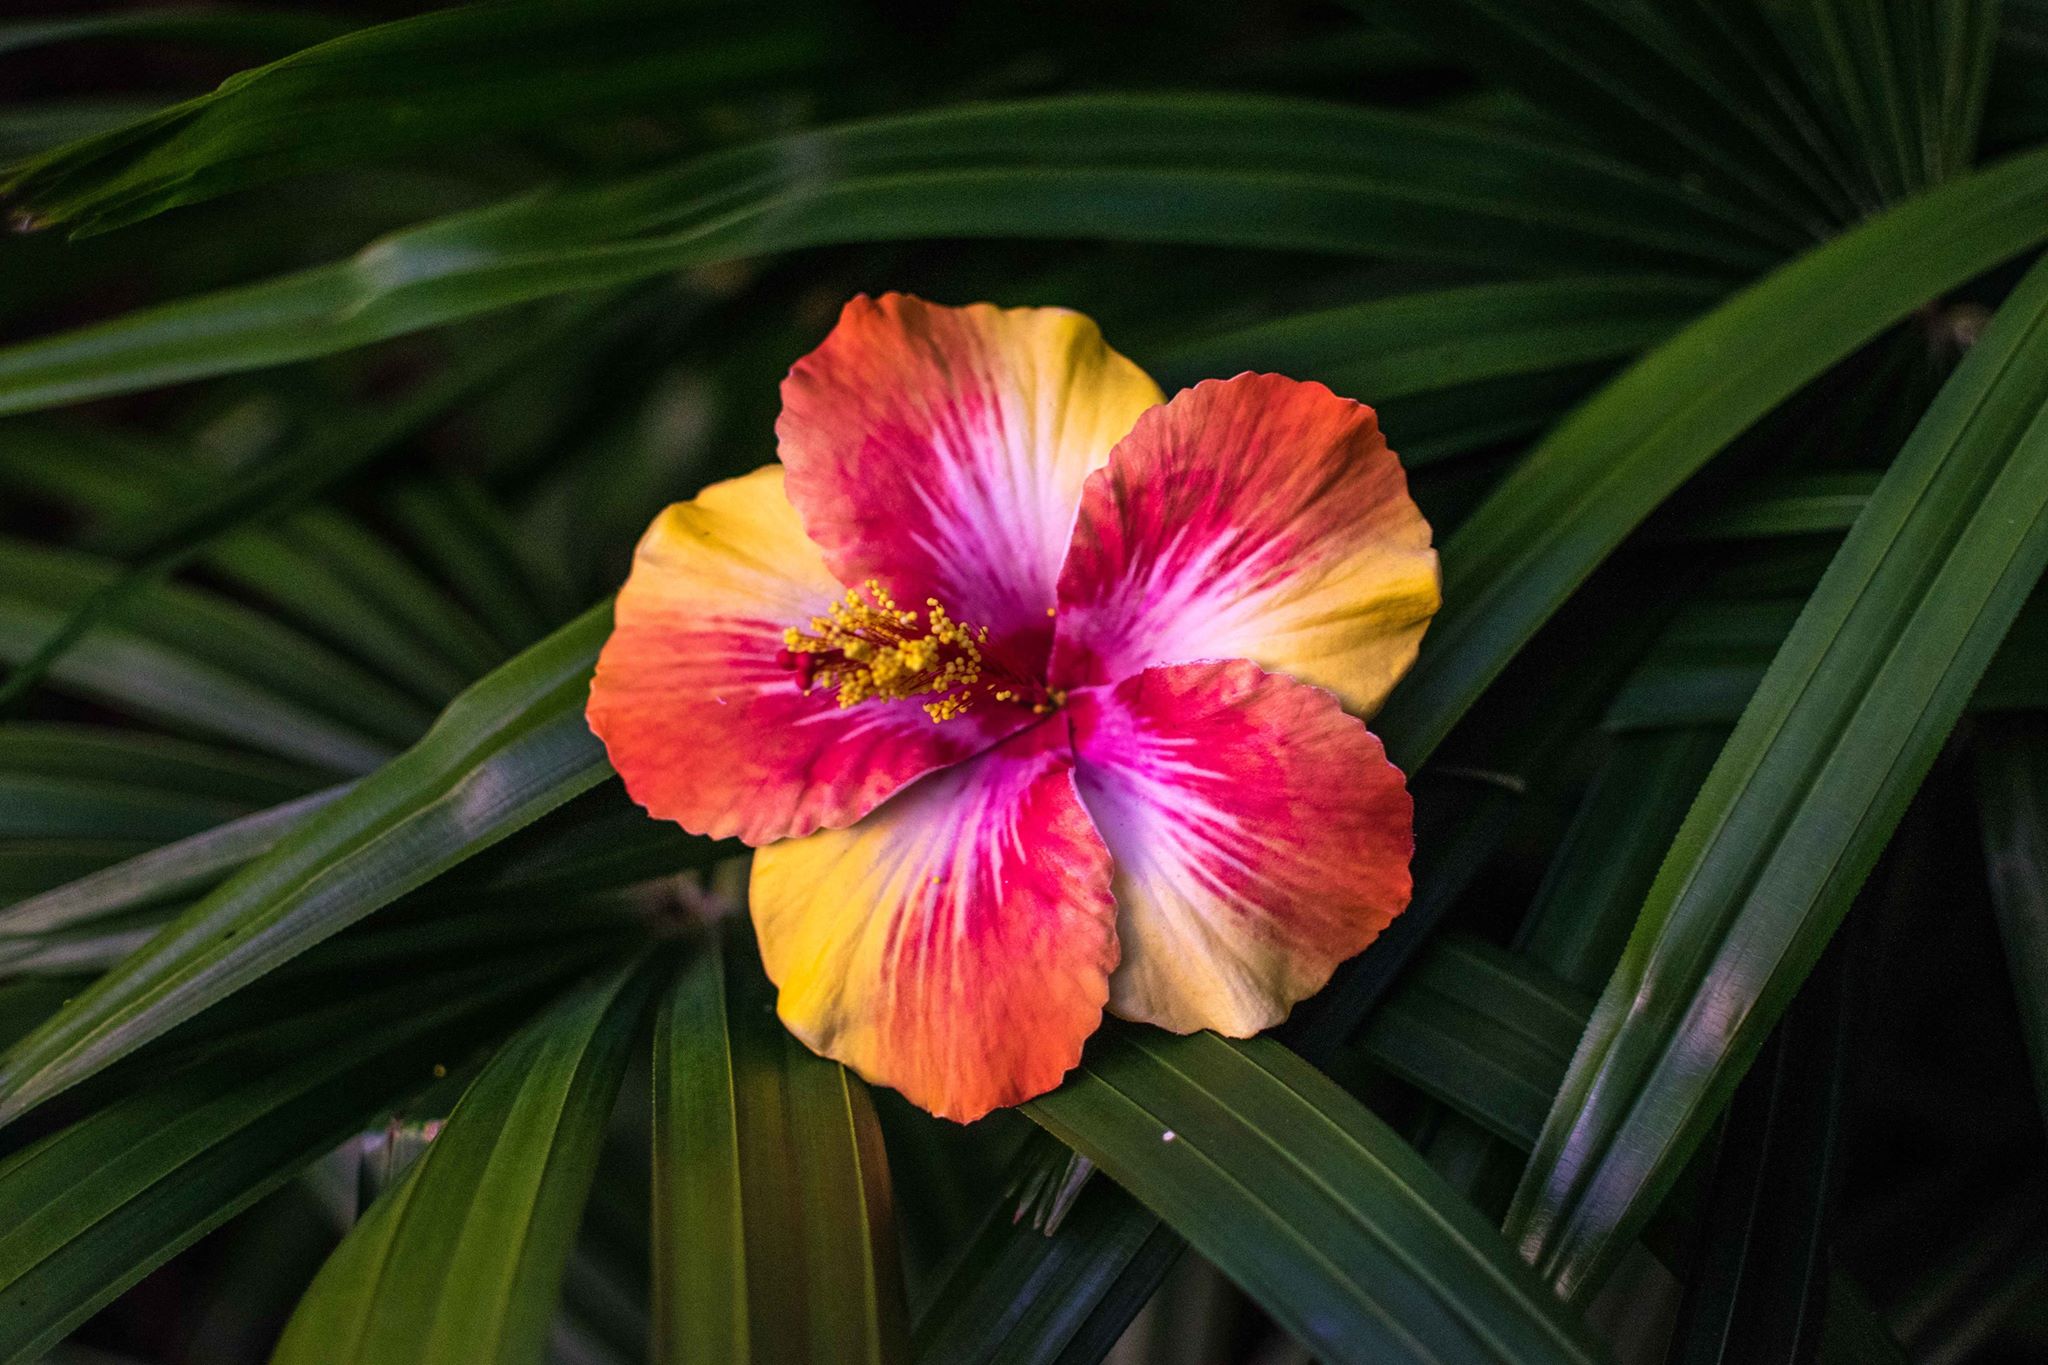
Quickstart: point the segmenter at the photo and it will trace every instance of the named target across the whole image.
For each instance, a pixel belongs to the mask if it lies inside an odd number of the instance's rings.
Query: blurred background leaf
[[[0,312],[0,1209],[0,1361],[836,1359],[1224,1365],[1224,1361],[2018,1362],[2048,1357],[2048,961],[2043,958],[2044,531],[2039,249],[2048,230],[2048,7],[2039,0],[1419,0],[1025,7],[625,1],[177,6],[51,3],[0,28]],[[1375,404],[1443,550],[1448,605],[1376,726],[1411,776],[1419,837],[1413,907],[1271,1038],[1242,1044],[1111,1027],[1061,1092],[962,1130],[803,1052],[778,1028],[743,926],[744,854],[644,818],[581,723],[582,690],[635,539],[659,506],[773,458],[778,379],[856,291],[1079,307],[1170,388],[1246,369],[1280,370]]]

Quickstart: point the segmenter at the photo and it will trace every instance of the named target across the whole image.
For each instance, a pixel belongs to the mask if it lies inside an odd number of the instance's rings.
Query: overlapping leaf
[[[1415,668],[1375,722],[1398,761],[1413,766],[1423,760],[1532,634],[1653,510],[1727,444],[1784,400],[1916,308],[2048,237],[2048,220],[2035,209],[2048,188],[2048,152],[2033,152],[1931,192],[1809,252],[1718,308],[1639,361],[1553,430],[1443,545],[1446,607],[1434,623]]]
[[[1206,1033],[1176,1039],[1136,1028],[1101,1035],[1074,1081],[1027,1107],[1033,1117],[1145,1201],[1318,1355],[1336,1363],[1412,1360],[1591,1361],[1596,1354],[1490,1225],[1397,1136],[1319,1072],[1271,1042],[1232,1043]]]
[[[769,24],[734,7],[611,0],[567,10],[543,0],[502,0],[497,4],[457,7],[328,37],[336,26],[308,19],[298,29],[307,49],[237,75],[216,91],[34,159],[0,183],[26,222],[104,230],[185,204],[281,178],[485,134],[521,131],[555,121],[703,99],[806,71],[835,54],[822,27],[791,16]],[[177,34],[179,26],[145,13],[123,24],[65,25],[65,36]],[[216,17],[213,27],[255,38],[253,15]]]
[[[400,1183],[381,1198],[344,1241],[303,1298],[273,1357],[274,1365],[473,1364],[527,1362],[538,1358],[603,1135],[652,986],[651,972],[628,967],[569,994],[501,1049],[459,1101],[441,1133]]]
[[[581,716],[590,669],[609,620],[609,604],[587,614],[467,691],[418,744],[293,831],[278,847],[192,908],[44,1027],[0,1057],[0,1121],[12,1118],[510,833],[606,777],[611,772]]]
[[[26,1360],[165,1259],[273,1189],[391,1101],[427,1083],[433,1066],[458,1061],[467,1048],[502,1023],[505,1001],[530,999],[538,985],[559,977],[576,958],[552,952],[523,962],[503,958],[462,971],[404,978],[331,1008],[226,1037],[150,1086],[137,1089],[0,1164],[0,1195],[11,1215],[0,1235],[0,1362]],[[350,1047],[331,1047],[335,1036],[348,1036]]]
[[[1723,276],[1762,268],[1777,254],[1742,223],[1717,218],[1712,201],[1587,153],[1405,115],[1291,101],[1210,97],[1078,96],[871,120],[709,156],[668,172],[580,192],[532,197],[410,229],[371,245],[353,259],[259,284],[138,311],[111,322],[0,351],[0,413],[33,410],[90,397],[326,355],[550,295],[601,289],[692,266],[830,243],[946,237],[1052,236],[1381,255],[1529,271],[1582,269],[1589,252],[1606,264]]]
[[[715,943],[677,976],[663,1001],[656,1031],[654,1118],[654,1359],[664,1365],[698,1361],[885,1364],[907,1359],[907,1332],[886,1158],[873,1108],[859,1082],[838,1065],[811,1055],[780,1027],[760,969]]]
[[[1668,1188],[1837,924],[2048,558],[2048,267],[2037,267],[2009,299],[1879,485],[1772,665],[1681,829],[1585,1037],[1527,1170],[1509,1225],[1527,1257],[1568,1297],[1588,1293]]]

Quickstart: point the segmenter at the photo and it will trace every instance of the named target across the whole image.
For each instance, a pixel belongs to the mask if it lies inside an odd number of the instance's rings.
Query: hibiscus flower
[[[853,299],[830,334],[783,382],[778,464],[717,485],[659,515],[640,543],[592,689],[588,718],[637,803],[693,832],[752,844],[751,913],[782,1020],[807,1045],[938,1114],[964,1121],[1054,1088],[1108,1012],[1168,1029],[1247,1036],[1279,1021],[1408,904],[1413,811],[1403,778],[1364,723],[1409,665],[1440,594],[1431,536],[1370,409],[1315,384],[1260,373],[1201,383],[1169,400],[1082,315],[1059,309],[949,308],[888,294]]]

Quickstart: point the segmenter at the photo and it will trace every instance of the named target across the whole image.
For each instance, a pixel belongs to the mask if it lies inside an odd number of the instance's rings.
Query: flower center
[[[870,578],[862,589],[852,589],[824,615],[811,618],[808,629],[786,628],[777,661],[807,694],[815,685],[834,688],[841,709],[866,701],[933,697],[922,707],[935,722],[952,719],[982,700],[1021,705],[1043,715],[1065,700],[1061,695],[1016,674],[984,652],[988,631],[953,619],[935,597],[926,599],[925,612],[901,608],[879,581]]]

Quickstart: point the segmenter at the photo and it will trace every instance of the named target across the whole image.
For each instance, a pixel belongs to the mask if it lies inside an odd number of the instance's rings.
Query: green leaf
[[[913,1341],[916,1360],[935,1365],[969,1360],[987,1365],[1094,1365],[1106,1356],[1185,1248],[1184,1240],[1123,1190],[1099,1178],[1086,1186],[1056,1231],[1044,1232],[1014,1217],[1012,1199],[998,1199],[918,1321]]]
[[[1635,364],[1576,411],[1528,455],[1442,547],[1445,607],[1433,624],[1415,668],[1376,719],[1375,727],[1403,767],[1417,766],[1534,632],[1650,512],[1727,444],[1801,387],[1923,304],[2048,237],[2048,219],[2034,210],[2048,193],[2048,149],[2017,158],[1922,196],[1808,253],[1723,305]]]
[[[464,680],[476,678],[504,661],[508,652],[447,590],[386,543],[352,519],[317,505],[286,519],[276,533],[343,581],[351,594],[397,624],[414,645],[433,648]]]
[[[1773,598],[1734,600],[1705,598],[1678,615],[1615,696],[1604,723],[1609,730],[1628,732],[1684,727],[1734,725],[1755,694],[1772,659],[1792,629],[1803,603],[1798,600]],[[2048,633],[2048,601],[2037,597],[2023,607],[1971,698],[1972,711],[2022,711],[2048,709],[2048,678],[2038,665]]]
[[[153,583],[202,553],[211,543],[285,513],[417,434],[463,401],[500,382],[550,348],[595,305],[585,300],[556,310],[553,316],[480,348],[394,402],[316,424],[313,434],[280,454],[186,494],[175,516],[163,516],[161,499],[150,499],[149,514],[102,537],[126,563],[87,586],[73,574],[66,618],[40,641],[0,689],[0,713],[20,702],[99,621],[117,617],[124,606],[151,596],[171,596],[176,590],[149,591]],[[357,698],[348,678],[338,678],[343,698],[377,716],[396,711],[383,732],[407,742],[424,726],[424,717],[409,716],[410,706],[380,682],[372,682],[370,695]],[[309,585],[293,579],[277,594],[303,603]],[[541,632],[536,630],[519,641],[522,645]]]
[[[590,670],[611,619],[605,603],[517,658],[461,695],[419,743],[294,830],[273,850],[192,908],[44,1027],[0,1057],[0,1123],[12,1118],[493,843],[603,779],[611,770],[582,717]]]
[[[2002,307],[1987,332],[1941,392],[1867,505],[1772,665],[1680,831],[1588,1030],[1519,1190],[1509,1226],[1527,1258],[1568,1298],[1586,1294],[1658,1203],[1832,933],[2048,558],[2048,267],[2036,267]]]
[[[429,1083],[432,1066],[452,1062],[503,1027],[507,1005],[530,999],[540,985],[561,979],[575,959],[556,952],[543,957],[502,959],[456,972],[405,977],[294,1021],[232,1036],[0,1164],[0,1200],[11,1214],[0,1234],[0,1362],[26,1361],[163,1261],[265,1195],[398,1098]]]
[[[1733,599],[1702,597],[1675,616],[1640,665],[1614,697],[1604,723],[1609,730],[1641,733],[1679,727],[1728,727],[1738,720],[1804,606],[1800,598]]]
[[[1801,136],[1814,117],[1800,102],[1787,111],[1782,55],[1761,50],[1753,34],[1730,31],[1743,20],[1734,6],[1690,6],[1614,4],[1601,0],[1396,0],[1385,12],[1454,59],[1473,64],[1503,84],[1647,166],[1705,181],[1723,198],[1775,215],[1787,231],[1822,236],[1830,225],[1850,220],[1863,207],[1845,185],[1837,151]]]
[[[0,444],[0,481],[66,506],[90,525],[82,541],[87,549],[165,549],[165,505],[181,508],[169,549],[203,541],[198,560],[220,577],[293,613],[301,624],[333,636],[394,679],[442,700],[505,659],[507,653],[433,581],[396,550],[349,515],[318,505],[285,515],[269,526],[220,532],[220,527],[276,514],[279,497],[249,501],[247,480],[233,481],[236,503],[221,511],[222,486],[187,452],[135,440],[112,440],[106,431],[77,424],[21,421],[8,424],[8,439]],[[364,424],[323,413],[319,419],[329,436],[297,447],[298,459],[319,469],[311,478],[270,481],[270,491],[302,498],[409,433],[388,423],[372,434]],[[439,407],[406,404],[424,424],[475,392],[465,387],[442,390]],[[335,426],[351,427],[339,448],[334,442]],[[204,518],[194,518],[197,503],[212,503]]]
[[[0,726],[0,773],[32,774],[47,777],[125,783],[150,790],[209,797],[245,805],[269,804],[299,796],[314,784],[309,775],[293,766],[211,746],[103,726],[52,722],[20,722]]]
[[[73,928],[69,927],[43,933],[0,939],[0,969],[11,975],[40,975],[102,972],[148,942],[171,915],[167,907]]]
[[[570,994],[499,1050],[454,1108],[441,1132],[398,1185],[383,1196],[346,1238],[301,1301],[272,1358],[274,1365],[481,1365],[538,1360],[601,1144],[653,983],[645,967],[617,971]]]
[[[1693,541],[1744,539],[1808,535],[1847,531],[1874,489],[1878,475],[1862,471],[1841,471],[1757,480],[1737,494],[1719,502],[1678,529],[1676,539]]]
[[[1747,1224],[1730,1217],[1723,1230],[1757,1239],[1757,1262],[1768,1266],[1760,1281],[1738,1267],[1695,1271],[1691,1282],[1703,1292],[1742,1286],[1742,1303],[1724,1302],[1723,1310],[1740,1308],[1747,1323],[1752,1309],[1791,1311],[1760,1324],[1782,1327],[1805,1312],[1814,1312],[1821,1331],[1824,1359],[1841,1363],[1904,1362],[1902,1349],[1854,1285],[1837,1272],[1826,1276],[1825,1305],[1801,1299],[1791,1304],[1777,1291],[1806,1287],[1786,1284],[1795,1274],[1811,1274],[1818,1203],[1814,1181],[1825,1183],[1825,1163],[1815,1164],[1811,1148],[1790,1147],[1783,1133],[1757,1135],[1753,1123],[1741,1139],[1730,1139],[1731,1160],[1738,1160],[1751,1138],[1771,1144],[1774,1185],[1747,1180],[1754,1168],[1731,1180],[1729,1216],[1747,1199],[1752,1215]],[[1538,1134],[1518,1123],[1512,1089],[1489,1084],[1485,1072],[1455,1065],[1416,1071],[1411,1078],[1427,1094],[1504,1138],[1525,1153]],[[1789,1087],[1760,1072],[1751,1079],[1772,1092],[1760,1096],[1751,1116],[1767,1121],[1782,1107],[1810,1115],[1815,1099],[1829,1113],[1839,1101],[1840,1071],[1812,1066],[1808,1054],[1805,1071],[1788,1071]],[[1554,999],[1561,1006],[1579,999],[1556,993],[1555,983],[1520,955],[1498,955],[1488,967],[1490,975],[1523,980],[1495,997],[1473,989],[1469,997],[1483,1009],[1493,1009],[1511,1024],[1518,998],[1532,993]],[[1530,1074],[1529,1082],[1553,1094],[1564,1078],[1567,1056],[1529,1054],[1544,1067]],[[1840,1001],[1829,1000],[1826,1009],[1809,1011],[1808,1036],[1819,1030],[1827,1044],[1839,1043]],[[1583,1009],[1570,1021],[1569,1032],[1574,1039],[1586,1021]],[[1733,1339],[1754,1343],[1758,1339],[1744,1326]],[[1463,1025],[1447,1018],[1447,1043]],[[1767,1360],[1768,1356],[1735,1355],[1733,1361]],[[1798,1165],[1788,1179],[1783,1168]]]
[[[148,851],[149,845],[132,841],[102,840],[27,841],[0,846],[0,902],[8,902],[47,891]]]
[[[701,158],[675,169],[596,189],[521,199],[386,236],[350,260],[157,308],[0,351],[0,412],[17,412],[324,355],[551,295],[603,289],[693,266],[840,242],[963,237],[1099,238],[1392,256],[1522,270],[1583,270],[1588,252],[1617,266],[1721,275],[1758,269],[1777,253],[1713,216],[1711,202],[1593,155],[1407,115],[1267,98],[1074,96],[894,117],[840,126]]]
[[[123,225],[169,209],[283,178],[446,143],[641,108],[670,110],[804,72],[845,53],[820,26],[784,16],[759,16],[735,6],[672,5],[653,0],[601,0],[567,9],[546,0],[502,0],[492,4],[457,7],[345,33],[263,67],[239,73],[210,94],[32,160],[0,185],[32,227],[69,224],[90,232]]]
[[[0,911],[0,936],[39,934],[174,899],[214,886],[230,872],[271,851],[289,833],[347,790],[343,785],[235,819],[19,901]]]
[[[1759,1091],[1741,1133],[1727,1138],[1727,1202],[1716,1214],[1723,1263],[1694,1271],[1688,1281],[1697,1295],[1729,1291],[1713,1304],[1727,1332],[1714,1332],[1706,1305],[1697,1306],[1694,1320],[1703,1343],[1738,1342],[1752,1347],[1789,1328],[1803,1347],[1809,1324],[1821,1331],[1824,1359],[1842,1362],[1904,1362],[1902,1350],[1859,1291],[1839,1273],[1826,1274],[1824,1289],[1800,1278],[1817,1273],[1818,1223],[1827,1176],[1825,1154],[1798,1143],[1814,1136],[1808,1125],[1793,1139],[1783,1131],[1800,1116],[1832,1122],[1842,1076],[1839,1059],[1816,1061],[1810,1046],[1796,1059],[1787,1058],[1783,1077],[1760,1068],[1747,1083]],[[1469,1020],[1443,1015],[1443,1055],[1452,1056],[1460,1041],[1478,1045],[1496,1029],[1521,1025],[1518,1000],[1543,998],[1542,1015],[1556,1015],[1556,1036],[1575,1039],[1585,1024],[1587,1000],[1565,993],[1526,957],[1495,952],[1484,973],[1507,989],[1488,993],[1478,975],[1458,983],[1477,1011],[1498,1016],[1473,1031]],[[1409,1077],[1421,1090],[1526,1152],[1537,1137],[1536,1125],[1523,1125],[1514,1087],[1496,1085],[1484,1069],[1455,1064],[1417,1068]],[[1829,1047],[1841,1044],[1842,1001],[1829,998],[1808,1011],[1802,1037]],[[1564,1052],[1529,1052],[1527,1083],[1552,1095],[1561,1084],[1569,1058],[1569,1042]],[[1727,1357],[1746,1364],[1775,1358],[1753,1352]],[[1444,957],[1440,971],[1447,976],[1459,971],[1460,958]],[[1754,1260],[1731,1265],[1730,1253],[1745,1247]],[[1767,1150],[1771,1160],[1762,1170],[1749,1160]],[[1386,1007],[1400,1008],[1406,986]],[[1802,1297],[1809,1287],[1826,1301]]]
[[[178,839],[247,813],[248,806],[207,796],[187,796],[181,792],[158,792],[117,782],[92,782],[75,778],[37,778],[23,774],[0,774],[0,839]]]
[[[1250,369],[1312,378],[1375,405],[1456,386],[1623,358],[1665,338],[1719,296],[1720,290],[1686,278],[1611,275],[1475,285],[1409,293],[1279,318],[1176,346],[1149,366],[1171,388]],[[1399,408],[1383,411],[1384,421],[1407,415]]]
[[[180,42],[244,53],[281,52],[330,39],[348,29],[341,20],[309,13],[223,5],[197,9],[167,7],[129,10],[64,19],[37,19],[0,25],[0,53],[13,53],[64,43],[113,39]]]
[[[683,968],[664,998],[657,1024],[654,1070],[654,1361],[668,1362],[889,1362],[907,1359],[905,1313],[886,1161],[879,1127],[865,1089],[842,1067],[809,1054],[775,1019],[772,992],[745,950],[737,926]]]
[[[364,771],[390,756],[384,741],[403,742],[423,728],[430,716],[416,703],[323,647],[255,613],[193,588],[150,586],[92,631],[55,667],[54,676],[65,687],[139,715],[235,739],[281,756],[342,772]],[[118,578],[119,569],[95,558],[23,543],[0,541],[0,657],[16,665],[31,657],[83,601]]]
[[[301,624],[335,639],[393,683],[435,704],[445,704],[477,675],[446,661],[433,636],[417,636],[326,558],[305,548],[289,523],[270,530],[248,530],[226,534],[201,553],[202,561],[229,582],[263,597]],[[442,595],[429,584],[427,596]]]
[[[1964,170],[1972,157],[1987,92],[2000,6],[1996,0],[1955,0],[1934,6],[1905,3],[1844,3],[1840,0],[1799,0],[1774,7],[1772,15],[1842,143],[1855,149],[1867,181],[1889,197],[1912,192]]]
[[[2044,1120],[2048,1120],[2048,738],[2038,717],[2015,717],[1986,722],[1973,747],[1984,848],[1994,907]]]
[[[162,99],[66,99],[0,105],[0,165],[14,164],[70,142],[101,134],[143,119],[162,107]]]
[[[1489,1224],[1390,1130],[1320,1073],[1270,1040],[1233,1043],[1206,1033],[1176,1038],[1135,1027],[1105,1029],[1078,1073],[1061,1089],[1026,1106],[1029,1114],[1145,1202],[1318,1356],[1332,1362],[1457,1361],[1591,1361],[1596,1355]]]
[[[1365,1053],[1381,1066],[1443,1099],[1455,1095],[1462,1111],[1497,1135],[1526,1148],[1535,1142],[1592,1005],[1580,992],[1503,950],[1475,939],[1451,936],[1439,938],[1372,1018],[1361,1042]]]
[[[731,844],[691,835],[669,821],[652,819],[616,784],[606,784],[584,794],[437,882],[426,894],[433,899],[492,902],[513,893],[522,901],[561,896],[584,898],[595,892],[706,870],[736,854]]]
[[[1683,729],[1619,736],[1580,805],[1547,870],[1521,927],[1515,948],[1580,990],[1598,992],[1618,959],[1660,863],[1725,741],[1725,732],[1712,729]]]
[[[1849,943],[1843,942],[1817,968],[1733,1098],[1707,1200],[1701,1239],[1680,1306],[1669,1365],[1800,1365],[1813,1359],[1823,1337],[1828,1276],[1827,1236],[1840,1115],[1848,1082],[1850,1019]]]
[[[1418,393],[1400,399],[1393,405],[1397,454],[1411,471],[1452,457],[1504,447],[1517,448],[1540,436],[1612,373],[1615,365],[1596,362]],[[1485,493],[1495,479],[1491,470],[1474,476],[1473,496]],[[1371,389],[1353,388],[1348,391],[1373,396]]]
[[[531,583],[527,583],[499,513],[476,490],[448,481],[421,482],[400,485],[388,495],[389,509],[418,547],[431,558],[440,578],[455,588],[469,609],[485,622],[501,644],[518,649],[546,632],[548,624],[538,607]]]
[[[247,806],[210,797],[157,791],[135,785],[86,779],[0,773],[0,839],[88,837],[171,840],[202,830],[247,812]]]

